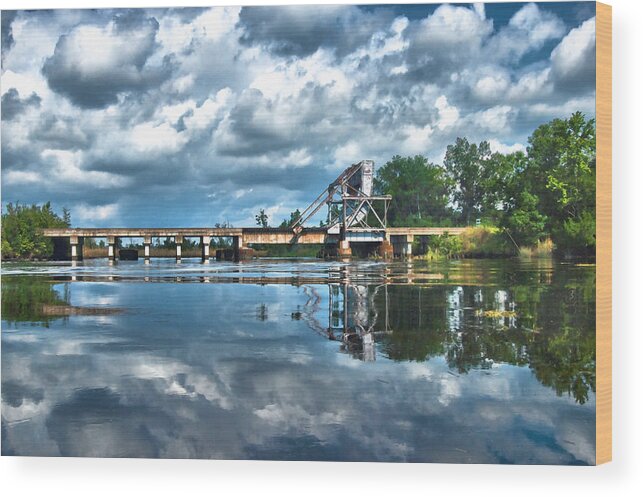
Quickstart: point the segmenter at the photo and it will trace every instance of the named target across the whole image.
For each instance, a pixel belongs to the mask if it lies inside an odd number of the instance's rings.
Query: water
[[[440,263],[287,261],[269,260],[235,263],[161,260],[116,263],[99,260],[77,263],[2,264],[2,455],[495,463],[558,464],[593,464],[595,460],[595,266],[550,261],[469,260]]]

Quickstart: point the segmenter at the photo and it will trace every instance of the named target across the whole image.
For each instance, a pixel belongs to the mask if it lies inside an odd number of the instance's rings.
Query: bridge
[[[85,238],[104,238],[107,242],[107,256],[111,260],[118,258],[119,239],[124,238],[139,238],[143,240],[143,252],[146,263],[151,259],[152,238],[172,238],[176,246],[176,260],[181,261],[183,241],[187,238],[198,238],[202,262],[207,262],[211,259],[210,247],[212,238],[227,238],[233,241],[229,250],[217,250],[216,257],[237,260],[251,258],[253,245],[288,244],[313,244],[322,245],[327,256],[350,256],[354,245],[367,246],[377,251],[382,258],[389,258],[396,255],[409,256],[415,236],[432,236],[446,234],[457,235],[467,228],[445,227],[387,227],[387,214],[391,195],[373,195],[373,161],[361,161],[344,170],[301,214],[288,228],[241,227],[167,228],[49,228],[43,230],[43,235],[54,240],[54,259],[78,261],[83,259],[83,247]],[[305,227],[306,223],[323,208],[327,207],[326,221],[322,227]]]

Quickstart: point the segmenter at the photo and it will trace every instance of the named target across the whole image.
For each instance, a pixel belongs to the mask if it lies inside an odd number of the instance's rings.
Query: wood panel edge
[[[596,174],[596,234],[597,238],[596,311],[596,464],[602,464],[612,460],[612,6],[597,2],[596,7],[596,137],[597,141]]]

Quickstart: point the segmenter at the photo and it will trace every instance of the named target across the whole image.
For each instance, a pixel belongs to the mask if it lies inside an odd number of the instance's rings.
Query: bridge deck
[[[337,235],[328,234],[326,228],[306,228],[295,238],[291,230],[282,228],[240,227],[221,228],[209,227],[193,228],[51,228],[43,229],[44,236],[53,238],[76,237],[101,238],[116,237],[142,237],[242,237],[244,242],[248,244],[256,243],[267,244],[308,243],[324,243],[326,237],[337,238]],[[454,235],[462,233],[466,228],[456,227],[391,227],[384,230],[375,230],[379,233],[385,232],[386,237],[440,235],[446,233]],[[351,229],[350,232],[359,233],[370,230]]]

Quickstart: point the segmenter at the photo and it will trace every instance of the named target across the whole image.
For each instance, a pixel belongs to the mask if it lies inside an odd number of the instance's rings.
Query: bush
[[[459,237],[462,239],[463,255],[466,257],[498,257],[511,256],[515,254],[515,249],[505,233],[499,229],[494,227],[483,226],[481,227],[469,228]]]
[[[62,218],[53,211],[49,202],[41,206],[35,205],[30,206],[8,203],[7,212],[2,214],[2,258],[17,258],[28,259],[49,257],[53,251],[52,241],[40,234],[40,230],[44,228],[69,227],[68,214]]]

